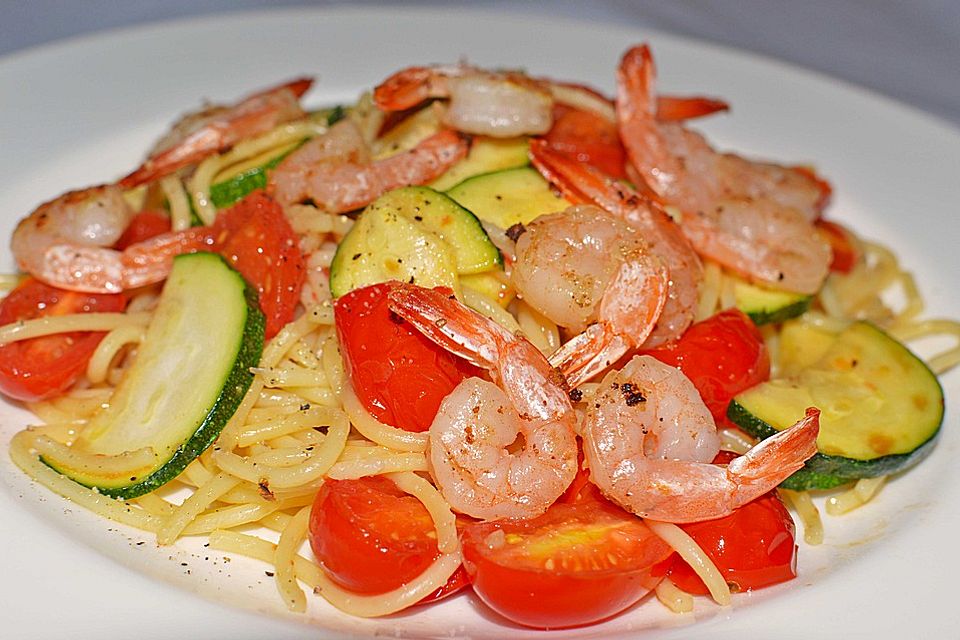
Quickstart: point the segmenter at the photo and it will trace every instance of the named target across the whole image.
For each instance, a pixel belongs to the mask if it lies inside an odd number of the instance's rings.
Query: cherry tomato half
[[[680,525],[701,547],[715,564],[735,592],[756,589],[790,580],[796,576],[797,548],[795,541],[795,525],[789,513],[775,492],[771,492],[735,510],[728,516],[714,520]],[[702,581],[683,559],[676,555],[670,570],[670,578],[680,589],[693,594],[704,595],[709,592]],[[713,462],[726,464],[735,456],[722,451]]]
[[[588,624],[605,619],[629,607],[656,586],[667,570],[672,550],[637,517],[602,499],[585,499],[574,504],[556,503],[544,514],[531,520],[506,520],[465,525],[461,534],[464,563],[475,592],[493,610],[516,623],[537,628],[560,628]]]
[[[170,218],[162,212],[146,210],[139,213],[133,217],[125,230],[114,246],[118,250],[122,251],[130,246],[170,231],[171,227]]]
[[[340,297],[335,303],[335,323],[341,351],[351,383],[357,395],[368,411],[382,422],[412,432],[422,432],[429,428],[443,399],[465,378],[476,374],[476,369],[432,342],[389,309],[387,294],[394,284],[384,283],[358,289]]]
[[[55,396],[63,392],[79,378],[100,341],[105,334],[101,332],[72,332],[34,338],[10,343],[0,347],[0,392],[13,398],[26,401],[36,401]],[[126,298],[120,294],[92,294],[61,290],[28,277],[0,303],[0,325],[38,317],[91,312],[119,312],[125,308]]]
[[[418,499],[398,489],[389,479],[375,476],[352,480],[329,480],[323,484],[312,507],[309,528],[309,540],[315,556],[330,579],[345,589],[364,594],[379,594],[395,589],[417,577],[439,556],[434,530],[434,524],[427,510]],[[444,585],[420,602],[425,603],[444,598],[464,588],[468,583],[466,574],[461,566]]]
[[[644,352],[667,364],[678,367],[694,384],[718,425],[729,425],[726,415],[727,406],[735,395],[768,379],[770,371],[769,355],[758,329],[746,315],[737,309],[728,309],[691,326],[679,339],[659,347]]]
[[[280,205],[261,191],[255,191],[230,208],[219,213],[212,227],[215,249],[227,259],[258,292],[260,306],[266,318],[265,338],[270,339],[286,324],[292,320],[305,277],[305,263],[299,248],[297,237],[284,215]]]
[[[553,149],[581,162],[592,165],[610,176],[622,179],[626,178],[625,169],[625,151],[620,141],[616,124],[595,113],[577,109],[559,103],[554,106],[553,115],[554,119],[552,127],[543,138]]]
[[[833,255],[830,267],[832,271],[843,273],[849,273],[856,264],[859,258],[859,251],[849,231],[839,224],[819,218],[815,223],[816,228],[830,245]]]

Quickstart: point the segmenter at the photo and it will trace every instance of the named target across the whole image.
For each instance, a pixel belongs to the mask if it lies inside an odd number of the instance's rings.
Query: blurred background
[[[638,0],[476,0],[469,2],[422,0],[403,4],[449,8],[458,4],[531,14],[547,11],[552,15],[649,28],[729,45],[784,60],[840,78],[923,110],[960,127],[960,1],[956,0],[683,0],[666,1]],[[6,55],[57,40],[113,28],[214,13],[272,7],[388,4],[386,2],[318,0],[311,2],[287,0],[0,0],[0,65]]]

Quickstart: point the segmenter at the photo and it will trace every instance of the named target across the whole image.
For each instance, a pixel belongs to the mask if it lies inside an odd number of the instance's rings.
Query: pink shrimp
[[[571,386],[576,386],[595,375],[644,342],[656,324],[667,298],[668,280],[667,270],[636,231],[620,219],[595,206],[579,204],[563,212],[540,216],[526,226],[516,243],[516,255],[511,272],[511,281],[525,301],[557,324],[578,334],[550,356],[550,362],[564,374]]]
[[[757,445],[725,467],[710,463],[719,449],[719,440],[713,419],[693,384],[677,369],[648,356],[635,356],[619,371],[612,372],[604,378],[595,394],[585,401],[586,412],[581,427],[585,457],[590,470],[590,479],[606,497],[641,517],[677,523],[702,521],[722,517],[774,488],[799,468],[817,451],[816,440],[819,430],[819,410],[811,408],[798,423]]]
[[[443,124],[463,132],[498,137],[507,137],[546,133],[552,124],[553,98],[540,82],[516,72],[489,72],[467,65],[410,67],[393,74],[375,89],[374,99],[378,107],[386,111],[397,111],[413,107],[429,98],[448,98],[449,103],[443,117]]]
[[[301,118],[306,115],[299,105],[299,98],[308,91],[314,80],[308,78],[301,78],[254,94],[231,106],[210,106],[181,118],[164,138],[159,141],[154,150],[143,164],[117,183],[124,188],[130,188],[159,179],[189,165],[197,163],[209,156],[227,150],[242,139],[266,133],[280,124]]]
[[[333,213],[340,213],[365,206],[387,191],[404,186],[424,184],[437,177],[466,155],[469,149],[469,139],[453,131],[443,130],[431,136],[409,151],[374,161],[359,130],[352,120],[346,119],[337,123],[324,134],[314,138],[279,164],[270,177],[270,189],[273,196],[284,206],[310,199],[321,208]]]
[[[122,251],[109,248],[119,239],[135,212],[127,204],[118,186],[106,185],[70,192],[40,206],[19,223],[12,236],[11,247],[19,268],[46,283],[69,290],[100,293],[113,293],[161,281],[167,276],[174,256],[208,247],[212,242],[208,229],[200,227],[177,232],[169,232],[131,246]]]
[[[593,167],[576,161],[550,148],[549,144],[541,140],[531,140],[530,145],[531,161],[543,176],[562,191],[565,197],[572,202],[591,202],[620,218],[637,231],[649,246],[650,252],[667,267],[669,278],[667,299],[656,325],[643,345],[653,347],[679,337],[693,321],[702,274],[702,266],[696,252],[679,228],[657,203],[634,191],[624,184],[607,176]]]
[[[730,154],[721,154],[712,149],[702,136],[676,124],[657,121],[654,91],[655,69],[649,48],[644,45],[632,48],[624,56],[618,71],[617,117],[620,134],[634,171],[642,182],[663,202],[678,207],[683,213],[681,227],[699,252],[750,279],[800,293],[816,293],[828,273],[831,254],[829,247],[813,229],[812,222],[819,215],[829,191],[809,170],[752,161]]]
[[[428,459],[431,473],[445,499],[458,511],[481,519],[532,518],[542,513],[560,496],[573,479],[577,469],[576,418],[562,376],[552,368],[536,347],[439,291],[404,284],[392,289],[389,295],[391,309],[440,346],[489,371],[494,383],[477,378],[464,379],[444,400],[429,430]]]

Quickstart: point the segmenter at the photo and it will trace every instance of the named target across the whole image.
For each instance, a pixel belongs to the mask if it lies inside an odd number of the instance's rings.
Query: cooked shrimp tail
[[[119,186],[126,189],[156,180],[182,168],[196,163],[211,155],[227,150],[242,139],[262,134],[285,122],[301,118],[306,115],[299,105],[299,98],[307,92],[314,82],[312,78],[300,78],[256,93],[229,107],[209,107],[183,117],[141,166],[120,180]]]
[[[482,519],[531,518],[542,513],[560,496],[573,479],[577,469],[576,418],[561,375],[553,369],[535,346],[469,309],[444,292],[398,283],[389,295],[391,309],[439,345],[488,370],[494,383],[477,378],[464,379],[442,403],[428,433],[428,460],[432,475],[443,495],[455,510]]]
[[[680,121],[698,118],[729,110],[729,104],[719,99],[701,96],[692,96],[686,97],[661,95],[657,98],[656,117],[659,121]]]
[[[613,282],[607,286],[600,303],[598,321],[567,342],[550,357],[550,363],[563,373],[570,386],[574,387],[602,372],[631,350],[643,344],[654,328],[667,300],[669,279],[666,268],[653,256],[645,254],[622,262]]]
[[[762,495],[804,466],[804,462],[817,452],[816,439],[819,432],[820,409],[811,407],[806,410],[804,417],[792,426],[764,440],[752,448],[745,454],[734,459],[727,467],[727,473],[738,486],[736,501],[742,504]]]

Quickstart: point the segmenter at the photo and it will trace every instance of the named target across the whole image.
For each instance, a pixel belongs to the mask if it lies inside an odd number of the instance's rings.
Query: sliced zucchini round
[[[735,280],[733,290],[734,294],[735,306],[749,316],[754,323],[758,326],[765,324],[780,323],[803,314],[809,309],[813,296],[771,289],[752,284],[733,276]]]
[[[764,438],[790,426],[806,407],[815,406],[821,410],[818,452],[803,468],[782,484],[786,488],[799,490],[828,488],[855,480],[898,472],[916,464],[931,451],[942,423],[944,407],[943,392],[936,377],[925,364],[903,345],[870,323],[858,321],[836,334],[793,320],[780,337],[785,355],[784,377],[766,382],[736,396],[728,408],[728,417],[745,431],[755,437]],[[803,353],[805,343],[810,353]]]
[[[482,220],[506,229],[518,223],[525,224],[544,214],[562,211],[572,204],[554,191],[546,180],[532,167],[518,167],[484,174],[467,179],[448,190],[447,194]]]

